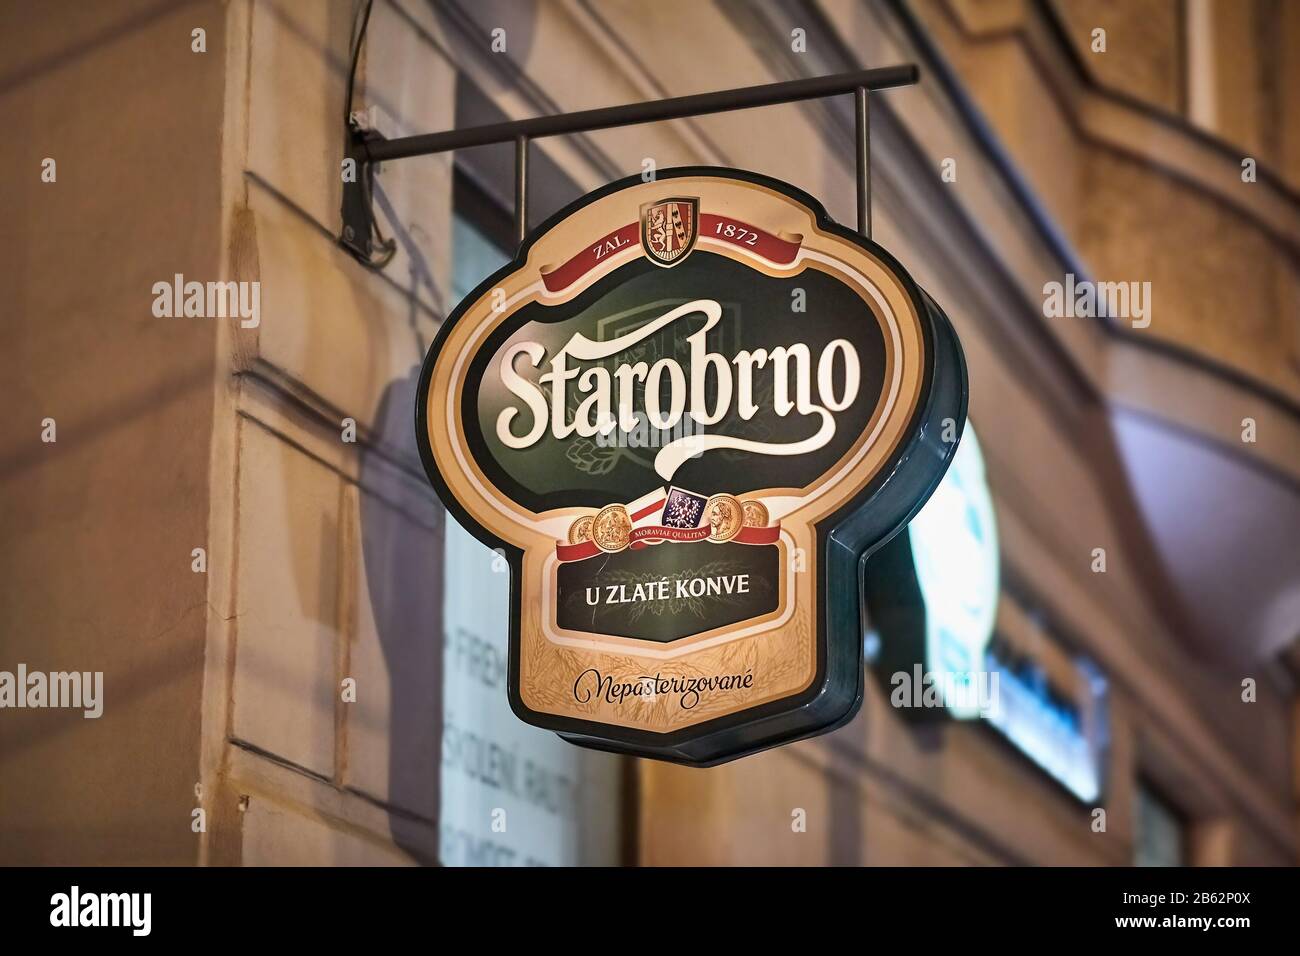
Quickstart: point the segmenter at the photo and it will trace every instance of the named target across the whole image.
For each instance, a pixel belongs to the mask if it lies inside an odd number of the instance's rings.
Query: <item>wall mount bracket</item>
[[[854,105],[857,187],[857,229],[864,237],[871,237],[871,204],[869,92],[917,83],[920,69],[912,63],[886,67],[540,117],[389,139],[349,117],[345,130],[345,159],[354,160],[353,176],[343,182],[341,244],[368,267],[381,268],[392,255],[391,239],[377,246],[373,198],[373,171],[376,163],[491,144],[511,143],[515,145],[515,219],[517,240],[523,241],[527,223],[529,143],[535,139],[815,99],[853,93]]]

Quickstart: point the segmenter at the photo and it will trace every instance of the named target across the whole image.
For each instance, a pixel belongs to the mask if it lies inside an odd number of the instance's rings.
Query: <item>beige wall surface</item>
[[[367,270],[338,246],[343,114],[355,4],[262,0],[231,5],[223,196],[231,246],[246,250],[231,267],[262,283],[264,316],[255,333],[234,330],[221,346],[220,393],[214,432],[212,515],[234,558],[213,568],[214,604],[204,701],[204,805],[214,821],[202,858],[213,864],[587,862],[617,859],[618,764],[522,724],[508,712],[502,675],[485,662],[504,658],[504,579],[493,553],[455,528],[439,505],[418,461],[411,422],[418,365],[451,299],[451,156],[387,164],[375,176],[383,229],[398,245],[386,270]],[[388,136],[453,126],[456,84],[444,28],[432,5],[406,1],[375,4],[359,65],[355,101]],[[506,836],[491,828],[495,808],[509,812]]]
[[[5,224],[0,272],[7,307],[0,323],[0,350],[5,358],[0,459],[0,670],[103,672],[103,715],[90,720],[74,709],[0,711],[0,863],[194,863],[199,851],[190,816],[199,775],[199,724],[207,603],[207,576],[191,572],[191,549],[205,547],[215,333],[212,319],[154,318],[152,285],[178,274],[204,281],[218,277],[224,18],[221,4],[139,2],[0,5],[0,116],[6,131],[0,216]],[[191,53],[191,29],[207,28],[207,54]],[[43,159],[55,159],[55,182],[41,182]],[[55,419],[55,443],[41,441],[44,418]]]
[[[1181,426],[1221,444],[1235,428],[1208,420],[1224,383],[1201,369],[1170,371],[1153,352],[1116,346],[1092,326],[1045,324],[1039,291],[1062,263],[937,81],[873,98],[874,234],[947,309],[962,339],[1001,536],[1005,574],[1111,679],[1105,834],[1093,831],[1091,812],[984,726],[911,726],[870,678],[862,715],[838,732],[706,771],[588,753],[516,721],[504,701],[504,581],[492,553],[460,532],[436,501],[415,451],[410,417],[415,371],[453,296],[455,168],[509,211],[510,146],[385,163],[376,177],[381,224],[398,249],[386,270],[367,270],[338,246],[343,113],[356,1],[119,2],[4,5],[0,27],[0,111],[15,145],[2,160],[22,187],[3,190],[6,390],[0,445],[0,669],[104,671],[104,717],[54,710],[0,711],[0,863],[352,864],[618,861],[624,837],[642,864],[1127,864],[1133,858],[1138,777],[1177,793],[1190,817],[1196,863],[1281,863],[1295,860],[1294,696],[1269,683],[1253,712],[1236,703],[1237,675],[1190,654],[1119,462],[1106,405],[1120,393],[1183,406]],[[1028,3],[919,0],[914,6],[1066,239],[1104,271],[1143,269],[1160,280],[1169,336],[1293,394],[1297,367],[1285,346],[1294,207],[1224,187],[1203,143],[1141,123],[1058,75],[1040,54],[1053,43]],[[522,118],[920,58],[888,4],[814,0],[809,3],[375,0],[354,99],[389,137],[452,128],[465,101],[495,118]],[[534,142],[533,221],[645,161],[755,168],[823,197],[832,216],[853,218],[853,147],[847,102],[775,107]],[[1148,107],[1181,110],[1176,3],[1103,4],[1117,57],[1151,54],[1127,80]],[[153,317],[151,285],[173,277],[259,281],[262,323]],[[1043,637],[1005,595],[999,624],[1030,643]],[[509,800],[512,838],[494,836],[491,813]],[[1247,453],[1295,472],[1283,444]],[[1224,262],[1196,259],[1198,234],[1210,232]],[[1068,30],[1086,28],[1089,13],[1061,0]],[[1107,548],[1115,574],[1086,570],[1096,546]],[[536,777],[511,791],[510,757]],[[943,183],[935,171],[956,156],[959,180]],[[57,182],[39,182],[44,157],[57,159]],[[630,768],[639,792],[625,804],[620,780]],[[207,548],[207,573],[190,571],[194,547]],[[43,418],[57,420],[57,443],[41,442]],[[794,28],[807,28],[807,52],[790,50]],[[489,50],[496,26],[507,28],[507,51]],[[190,51],[196,27],[206,28],[207,53]],[[206,833],[192,832],[192,810],[205,811]]]

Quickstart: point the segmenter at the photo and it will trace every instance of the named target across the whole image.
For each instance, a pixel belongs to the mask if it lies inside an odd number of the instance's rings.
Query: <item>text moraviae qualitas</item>
[[[544,345],[529,340],[508,346],[498,365],[502,384],[524,404],[506,406],[496,418],[496,437],[509,449],[525,449],[537,443],[548,430],[555,439],[607,435],[616,429],[629,434],[638,427],[638,410],[634,405],[636,383],[644,384],[644,412],[652,428],[670,431],[687,415],[698,425],[717,424],[733,410],[746,422],[761,409],[753,402],[755,379],[761,374],[772,377],[773,412],[781,417],[794,414],[819,418],[818,430],[808,438],[791,442],[767,442],[716,434],[691,433],[665,444],[656,455],[655,470],[667,481],[686,460],[713,449],[737,449],[764,455],[785,456],[807,454],[825,446],[836,433],[835,413],[845,410],[857,399],[861,376],[858,352],[847,339],[834,339],[814,358],[808,345],[798,342],[770,349],[741,350],[730,358],[708,350],[706,335],[722,318],[722,307],[716,300],[699,299],[670,310],[635,331],[598,343],[577,332],[551,359],[535,385],[515,369],[521,355],[534,370],[548,358]],[[571,362],[596,362],[624,351],[675,322],[698,313],[707,321],[686,339],[689,349],[688,369],[672,358],[621,364],[611,372],[603,364],[583,368]],[[582,398],[572,416],[568,417],[567,390],[574,381]],[[837,358],[843,370],[840,391],[834,387]],[[665,405],[660,394],[666,377],[670,397]],[[713,389],[711,399],[708,390],[711,369]],[[549,396],[539,385],[549,386]]]

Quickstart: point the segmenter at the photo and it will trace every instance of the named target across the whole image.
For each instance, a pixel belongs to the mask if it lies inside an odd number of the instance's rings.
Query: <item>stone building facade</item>
[[[1002,552],[998,642],[1066,703],[1048,712],[1105,716],[1095,751],[1096,794],[1069,789],[1044,766],[1057,757],[977,721],[912,724],[870,680],[861,716],[840,731],[707,771],[583,752],[513,719],[504,697],[506,576],[499,560],[446,517],[422,473],[410,424],[416,373],[441,317],[512,252],[512,151],[498,146],[384,164],[375,181],[382,226],[397,250],[384,270],[366,269],[338,245],[348,73],[361,0],[121,0],[3,8],[0,107],[10,129],[3,277],[11,312],[0,325],[10,375],[0,462],[0,666],[104,672],[103,717],[38,710],[0,712],[0,861],[54,863],[346,864],[961,864],[1295,863],[1297,854],[1300,531],[1300,5],[1269,0],[974,0],[598,3],[588,0],[375,0],[350,106],[388,137],[903,62],[919,64],[922,83],[873,97],[874,233],[945,307],[962,339]],[[603,183],[655,164],[746,167],[793,183],[853,220],[852,103],[826,100],[538,141],[533,145],[532,222]],[[157,316],[154,284],[184,280],[259,283],[259,316],[251,319]],[[1049,316],[1045,288],[1070,280],[1150,283],[1147,316]]]

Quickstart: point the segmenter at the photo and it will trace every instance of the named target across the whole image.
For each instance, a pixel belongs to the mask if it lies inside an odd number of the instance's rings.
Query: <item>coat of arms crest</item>
[[[697,237],[699,200],[695,198],[672,198],[643,206],[641,213],[641,235],[643,245],[650,260],[660,266],[667,267],[677,264],[693,249]]]

